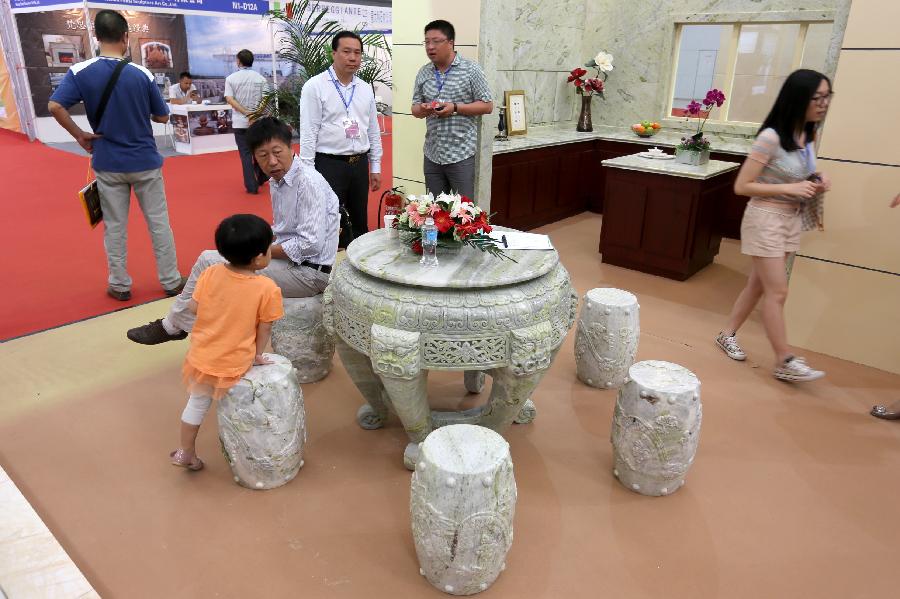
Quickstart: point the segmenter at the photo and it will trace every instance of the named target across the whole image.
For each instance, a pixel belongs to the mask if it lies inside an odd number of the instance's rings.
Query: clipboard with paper
[[[488,235],[497,242],[499,246],[505,249],[516,250],[553,250],[554,248],[550,240],[549,236],[546,235],[504,230],[494,230]]]

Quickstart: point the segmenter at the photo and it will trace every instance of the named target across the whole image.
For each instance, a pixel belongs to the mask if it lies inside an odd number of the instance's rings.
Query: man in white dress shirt
[[[247,116],[256,110],[262,98],[263,93],[268,89],[268,83],[264,77],[252,69],[254,54],[246,48],[237,53],[237,63],[239,70],[225,78],[225,101],[233,107],[232,126],[242,165],[243,178],[246,191],[251,194],[257,194],[259,185],[257,181],[251,152],[246,141],[246,133],[250,123]]]
[[[193,101],[200,101],[200,96],[195,86],[192,82],[192,75],[188,72],[182,72],[179,76],[179,82],[170,86],[169,93],[169,104],[189,104]]]
[[[340,31],[332,39],[333,65],[326,71],[309,79],[302,88],[300,104],[300,158],[323,175],[337,195],[341,205],[346,208],[350,219],[354,238],[368,232],[368,190],[377,191],[381,185],[381,159],[383,154],[373,87],[355,76],[361,64],[363,45],[359,35],[350,31]],[[344,231],[341,237],[341,245],[345,246],[350,241]]]
[[[284,297],[309,297],[322,293],[327,285],[337,250],[339,219],[338,199],[322,175],[292,154],[290,127],[275,118],[265,117],[253,123],[247,130],[246,139],[255,159],[264,173],[269,176],[275,239],[271,247],[272,260],[266,268],[257,273],[272,278],[281,289]],[[196,282],[202,272],[211,265],[226,262],[216,250],[206,250],[200,254],[182,291],[177,297],[166,317],[127,331],[127,337],[136,343],[152,345],[186,338],[194,323],[195,316],[188,308]]]

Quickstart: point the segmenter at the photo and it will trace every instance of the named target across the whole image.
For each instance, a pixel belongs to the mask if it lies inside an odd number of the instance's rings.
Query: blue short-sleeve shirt
[[[142,66],[130,62],[124,67],[113,90],[100,123],[95,123],[93,116],[96,112],[105,88],[119,60],[105,57],[98,57],[72,65],[51,99],[66,108],[84,102],[89,121],[95,132],[103,136],[93,142],[93,168],[98,171],[117,172],[136,172],[161,168],[163,160],[156,147],[150,117],[169,115],[169,110],[155,82],[153,74]]]

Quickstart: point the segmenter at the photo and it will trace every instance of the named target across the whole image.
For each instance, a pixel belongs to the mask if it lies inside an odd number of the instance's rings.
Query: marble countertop
[[[738,168],[741,163],[715,160],[710,160],[705,164],[698,166],[677,163],[673,160],[665,160],[644,158],[637,154],[633,154],[601,161],[602,166],[645,172],[663,174],[673,176],[705,180]]]
[[[556,250],[507,250],[504,252],[518,262],[506,260],[467,246],[445,253],[438,252],[439,266],[432,268],[419,266],[420,256],[413,253],[408,247],[401,243],[395,232],[382,228],[368,233],[352,241],[346,251],[346,259],[357,269],[373,277],[405,285],[450,289],[487,288],[515,284],[542,276],[554,268],[559,263],[559,256]],[[513,230],[495,226],[496,230]]]
[[[556,124],[529,127],[527,135],[511,136],[508,141],[493,141],[493,155],[599,139],[611,141],[622,141],[646,145],[650,147],[674,148],[680,141],[685,132],[663,129],[651,138],[643,138],[638,136],[628,128],[621,128],[601,126],[595,126],[593,132],[583,133],[575,131],[575,122],[565,122]],[[712,151],[745,156],[749,151],[753,140],[724,136],[711,133],[706,135],[712,146]]]

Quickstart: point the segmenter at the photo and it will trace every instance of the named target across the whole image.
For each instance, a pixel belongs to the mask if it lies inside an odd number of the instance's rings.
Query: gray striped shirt
[[[297,264],[306,261],[321,265],[333,265],[337,251],[339,222],[338,199],[323,176],[313,168],[304,164],[298,156],[294,156],[291,168],[280,182],[270,178],[270,190],[272,201],[275,243],[280,245],[290,259]]]
[[[476,62],[464,58],[458,53],[446,74],[442,77],[443,86],[439,93],[435,67],[431,62],[420,69],[415,81],[412,101],[415,105],[436,100],[447,102],[468,103],[476,101],[492,102],[492,93],[481,68]],[[477,149],[478,117],[458,115],[444,118],[428,117],[426,123],[427,128],[424,146],[424,154],[431,161],[440,164],[450,164],[462,161],[474,155]]]

